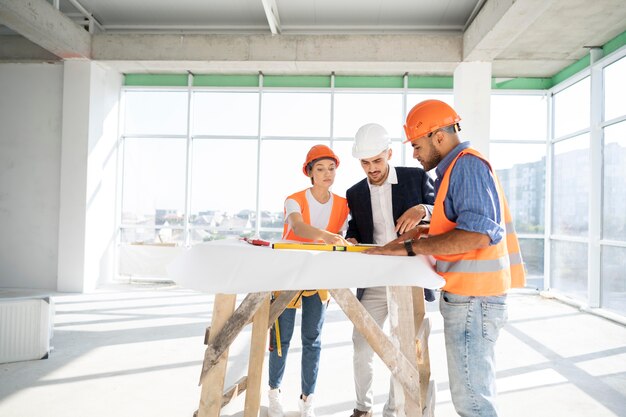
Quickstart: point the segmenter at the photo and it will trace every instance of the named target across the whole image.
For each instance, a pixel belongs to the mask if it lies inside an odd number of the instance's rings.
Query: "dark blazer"
[[[392,185],[392,206],[394,223],[409,208],[419,204],[434,204],[434,187],[431,179],[422,168],[395,167],[397,175],[398,183]],[[373,222],[370,192],[367,177],[348,189],[346,195],[351,217],[348,224],[346,238],[354,238],[360,243],[373,244]],[[357,291],[357,298],[361,300],[364,290],[360,287]]]

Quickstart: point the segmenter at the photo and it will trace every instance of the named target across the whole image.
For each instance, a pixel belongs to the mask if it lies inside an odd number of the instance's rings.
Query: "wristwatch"
[[[408,239],[403,242],[408,256],[416,256],[416,254],[413,249],[412,242],[413,244],[413,240],[412,239]]]

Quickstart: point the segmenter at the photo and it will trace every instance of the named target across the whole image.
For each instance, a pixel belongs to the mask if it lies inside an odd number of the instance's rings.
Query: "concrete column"
[[[116,186],[118,110],[121,75],[93,62],[67,60],[64,65],[63,106],[62,128],[58,267],[57,290],[72,292],[85,292],[95,289],[98,283],[110,280],[113,276],[114,264]]]
[[[471,141],[472,145],[488,158],[489,152],[490,128],[491,62],[461,62],[454,71],[454,108],[461,117],[460,125],[462,130],[460,134],[461,139]]]

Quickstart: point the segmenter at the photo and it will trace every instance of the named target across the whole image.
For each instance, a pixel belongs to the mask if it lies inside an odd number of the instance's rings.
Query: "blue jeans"
[[[482,297],[474,296],[463,296],[441,291],[440,310],[444,320],[444,331],[451,395],[457,413],[462,417],[497,417],[498,413],[495,403],[496,393],[495,380],[496,380],[494,347],[500,330],[507,321],[506,295]]]
[[[302,394],[306,396],[314,393],[318,373],[321,348],[321,331],[325,316],[326,303],[322,303],[317,293],[308,297],[302,297],[302,311],[301,330],[302,348],[301,371],[301,386]],[[279,388],[285,369],[285,365],[294,328],[296,309],[286,309],[278,318],[282,353],[282,357],[278,357],[278,351],[276,347],[276,336],[274,327],[271,329],[270,342],[274,348],[270,353],[269,360],[269,384],[271,389]]]

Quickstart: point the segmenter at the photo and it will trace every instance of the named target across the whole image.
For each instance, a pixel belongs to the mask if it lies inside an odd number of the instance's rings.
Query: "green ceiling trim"
[[[614,52],[623,46],[626,45],[626,31],[625,31],[619,35],[608,42],[603,46],[604,56],[608,55]]]
[[[569,78],[588,67],[589,67],[590,63],[590,57],[588,53],[587,55],[580,59],[576,62],[568,66],[556,74],[551,78],[553,87]]]
[[[263,75],[263,87],[289,87],[312,88],[331,88],[331,76],[297,76],[283,75],[279,76],[273,75]]]
[[[338,88],[403,88],[404,84],[403,80],[403,76],[335,76],[335,87]]]
[[[408,88],[415,88],[438,89],[453,89],[453,77],[441,76],[414,76],[408,75]]]
[[[188,82],[188,74],[124,74],[124,86],[141,86],[164,87],[183,86],[187,86]]]
[[[562,82],[590,66],[590,55],[588,54],[576,62],[570,65],[552,77],[552,86],[556,85]],[[616,51],[626,44],[626,31],[609,41],[602,46],[603,52],[603,56],[606,56]]]
[[[259,75],[228,75],[206,74],[193,75],[193,86],[196,87],[259,87]]]
[[[516,90],[545,90],[550,88],[553,86],[551,78],[527,78],[522,77],[518,78],[502,79],[492,78],[492,89],[497,90],[505,89]]]

